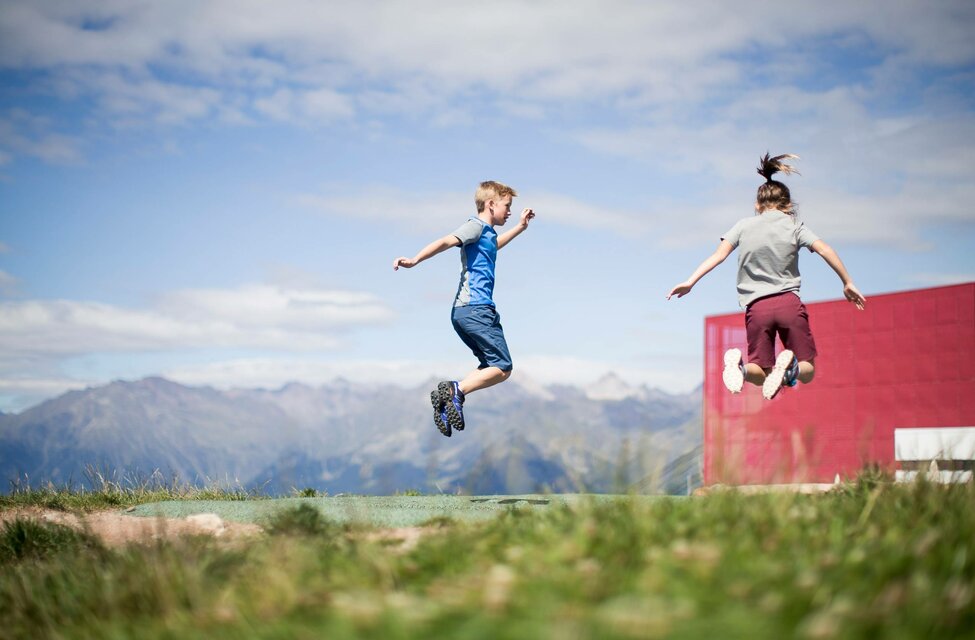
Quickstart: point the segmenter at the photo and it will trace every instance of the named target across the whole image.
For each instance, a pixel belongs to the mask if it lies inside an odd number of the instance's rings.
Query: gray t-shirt
[[[820,238],[792,216],[777,210],[766,210],[761,214],[739,220],[722,238],[739,250],[739,267],[737,277],[737,286],[740,306],[746,307],[757,299],[779,293],[799,290],[801,281],[798,265],[798,252],[801,247],[810,248]]]

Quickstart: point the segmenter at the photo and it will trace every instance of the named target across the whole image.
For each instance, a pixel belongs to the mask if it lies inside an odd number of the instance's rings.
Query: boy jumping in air
[[[511,201],[517,194],[512,187],[493,181],[482,182],[474,195],[477,213],[452,233],[434,241],[422,249],[412,258],[400,257],[394,260],[393,269],[410,268],[452,247],[460,246],[461,276],[451,315],[453,327],[462,340],[473,352],[480,364],[461,381],[441,381],[431,395],[435,424],[444,436],[450,437],[453,430],[464,430],[463,404],[467,394],[495,385],[510,378],[512,363],[493,298],[497,252],[525,230],[535,215],[531,209],[524,209],[516,226],[499,236],[493,227],[504,225],[510,216]]]
[[[781,161],[799,157],[788,153],[771,158],[766,154],[757,170],[767,181],[758,188],[755,206],[756,215],[740,220],[722,237],[717,250],[698,267],[686,281],[674,287],[667,296],[683,297],[705,275],[725,260],[735,248],[740,248],[737,287],[740,305],[744,307],[749,360],[744,363],[740,349],[729,349],[724,356],[723,382],[732,393],[740,392],[744,381],[761,386],[764,398],[772,399],[782,387],[811,382],[814,376],[814,360],[817,353],[806,310],[798,295],[800,280],[798,265],[799,250],[804,247],[820,255],[842,280],[845,298],[862,311],[866,300],[857,289],[837,253],[806,226],[796,220],[796,212],[788,187],[771,177],[778,172],[790,174],[799,172]],[[786,348],[776,357],[774,351],[777,334]]]

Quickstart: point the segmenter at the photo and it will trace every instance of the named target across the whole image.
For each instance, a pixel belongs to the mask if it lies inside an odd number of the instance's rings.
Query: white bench
[[[900,481],[910,481],[915,479],[918,473],[925,473],[929,479],[945,482],[968,482],[972,480],[975,463],[975,427],[930,427],[926,428],[895,428],[894,437],[895,460],[900,468],[895,473],[895,480]]]

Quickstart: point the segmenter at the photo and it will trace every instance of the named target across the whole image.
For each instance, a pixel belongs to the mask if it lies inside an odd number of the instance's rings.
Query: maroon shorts
[[[792,350],[798,361],[811,361],[816,357],[817,353],[814,339],[810,329],[807,311],[797,294],[793,292],[787,292],[759,299],[751,303],[746,309],[745,318],[748,347],[748,362],[756,364],[764,369],[773,368],[775,361],[775,339],[777,334],[786,348]]]

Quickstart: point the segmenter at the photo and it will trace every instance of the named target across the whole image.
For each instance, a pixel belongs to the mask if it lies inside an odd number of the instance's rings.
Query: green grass
[[[240,486],[227,483],[209,482],[203,487],[180,481],[177,477],[167,478],[157,473],[147,476],[107,474],[90,467],[86,472],[87,484],[75,484],[70,482],[59,485],[48,483],[40,487],[33,487],[26,479],[13,482],[9,494],[0,494],[0,510],[22,507],[38,507],[63,511],[88,512],[99,510],[123,508],[148,503],[172,500],[242,500],[266,498],[260,491],[249,491]]]
[[[972,485],[896,485],[866,480],[825,495],[744,495],[731,491],[691,499],[617,500],[544,510],[514,509],[491,521],[467,525],[440,519],[409,551],[375,538],[362,529],[328,522],[313,508],[295,509],[266,522],[267,535],[231,546],[207,537],[107,549],[85,537],[44,530],[52,525],[5,529],[0,540],[0,637],[49,638],[438,638],[923,638],[967,636],[975,626],[975,489]],[[33,547],[23,542],[26,535],[44,539]]]
[[[85,532],[79,532],[69,527],[48,523],[41,523],[26,519],[17,519],[4,523],[0,533],[0,567],[31,560],[41,560],[59,555],[66,549],[74,551],[103,551],[102,545],[96,538]]]

